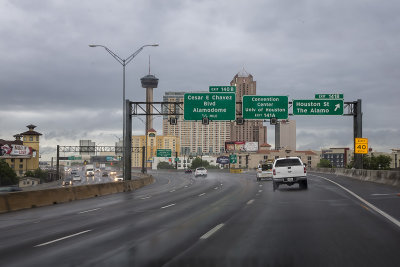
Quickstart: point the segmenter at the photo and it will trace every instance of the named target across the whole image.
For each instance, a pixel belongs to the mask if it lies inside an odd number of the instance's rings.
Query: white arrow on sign
[[[335,107],[334,111],[338,111],[336,110],[340,108],[340,104],[336,104]]]

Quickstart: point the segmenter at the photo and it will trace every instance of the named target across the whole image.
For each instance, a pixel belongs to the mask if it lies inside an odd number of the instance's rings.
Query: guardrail
[[[308,171],[328,173],[333,173],[343,175],[352,178],[364,181],[368,181],[400,187],[400,171],[382,170],[372,170],[358,169],[328,168],[313,168]]]
[[[148,176],[139,179],[121,182],[87,185],[68,187],[30,191],[17,192],[0,195],[0,213],[20,210],[25,209],[50,205],[95,197],[121,192],[132,191],[154,182],[154,178],[152,176]]]

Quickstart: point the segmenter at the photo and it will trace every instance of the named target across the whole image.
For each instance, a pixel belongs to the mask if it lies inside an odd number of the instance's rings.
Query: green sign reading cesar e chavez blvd
[[[244,95],[243,98],[242,113],[244,119],[268,119],[272,118],[283,119],[288,119],[288,96],[266,96],[248,95]]]
[[[171,157],[171,149],[157,149],[157,157]]]
[[[202,120],[205,116],[210,120],[235,120],[236,118],[235,105],[236,107],[235,97],[235,93],[186,93],[184,96],[184,120]]]
[[[313,100],[293,100],[293,115],[343,115],[343,100],[324,100],[317,99]]]

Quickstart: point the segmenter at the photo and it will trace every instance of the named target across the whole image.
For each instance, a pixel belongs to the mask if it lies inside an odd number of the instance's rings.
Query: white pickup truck
[[[273,189],[274,191],[278,188],[280,184],[285,184],[290,186],[296,183],[299,183],[299,188],[303,189],[307,189],[308,185],[307,182],[307,177],[306,168],[302,162],[299,157],[290,157],[286,158],[279,158],[275,160],[273,167],[273,173],[272,177],[273,183]]]

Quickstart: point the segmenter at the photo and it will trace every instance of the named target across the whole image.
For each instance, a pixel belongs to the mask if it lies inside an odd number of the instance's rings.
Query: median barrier
[[[25,209],[30,208],[45,206],[77,200],[112,194],[121,192],[132,191],[149,184],[153,183],[154,179],[152,176],[148,176],[139,179],[128,181],[110,183],[87,185],[77,186],[31,191],[14,192],[0,195],[0,213]]]

